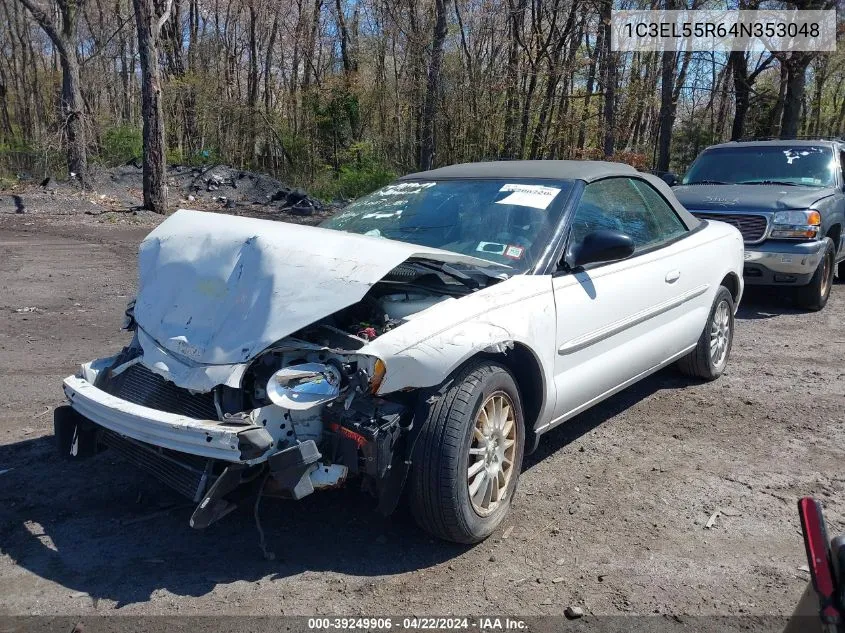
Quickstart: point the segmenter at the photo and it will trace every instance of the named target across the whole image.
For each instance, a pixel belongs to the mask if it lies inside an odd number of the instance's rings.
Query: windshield
[[[461,179],[456,180],[396,182],[353,202],[338,215],[321,223],[322,227],[396,240],[450,251],[508,265],[518,273],[531,269],[543,251],[559,219],[572,182],[563,181],[520,179]]]
[[[834,184],[834,156],[830,148],[817,146],[737,146],[706,150],[696,159],[683,180],[683,184],[773,184],[815,186],[829,186]]]

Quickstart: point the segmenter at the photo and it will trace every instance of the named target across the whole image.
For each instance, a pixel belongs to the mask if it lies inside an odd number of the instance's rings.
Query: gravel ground
[[[80,362],[115,351],[128,340],[119,328],[125,303],[134,294],[137,244],[158,218],[121,213],[67,216],[0,211],[0,614],[362,614],[560,614],[566,605],[580,606],[588,614],[741,615],[789,614],[808,581],[796,509],[796,498],[811,493],[824,503],[831,533],[843,532],[843,405],[845,401],[845,289],[838,283],[824,312],[805,314],[758,293],[749,295],[740,310],[733,352],[726,374],[714,383],[696,385],[670,370],[660,372],[551,432],[527,461],[514,507],[501,530],[479,546],[463,547],[432,540],[403,515],[384,519],[373,513],[371,499],[353,488],[314,495],[298,503],[265,500],[260,508],[263,525],[277,560],[262,559],[251,508],[242,508],[203,533],[188,528],[191,508],[151,479],[106,453],[84,464],[68,464],[54,456],[51,412],[62,400],[61,381]],[[719,510],[713,527],[704,525]]]

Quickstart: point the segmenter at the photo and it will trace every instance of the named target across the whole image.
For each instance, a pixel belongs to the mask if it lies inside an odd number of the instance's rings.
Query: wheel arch
[[[734,304],[738,303],[741,297],[740,293],[742,285],[738,275],[734,272],[730,272],[724,276],[719,285],[726,287],[731,294]]]
[[[533,434],[545,405],[545,379],[540,362],[533,350],[523,343],[513,342],[512,347],[507,348],[504,352],[495,352],[483,351],[471,357],[467,362],[471,362],[480,359],[487,359],[505,366],[513,377],[519,390],[522,406],[526,433]]]
[[[838,255],[841,244],[840,240],[842,235],[842,225],[838,223],[834,223],[828,230],[825,237],[829,237],[833,241],[834,249],[834,253]]]

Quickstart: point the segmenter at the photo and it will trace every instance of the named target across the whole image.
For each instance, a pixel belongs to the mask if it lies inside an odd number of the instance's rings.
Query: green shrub
[[[180,165],[184,164],[184,159],[182,149],[178,147],[174,148],[169,148],[166,153],[166,157],[165,158],[167,165]]]
[[[107,166],[114,166],[124,164],[132,160],[141,158],[143,145],[141,129],[129,126],[118,126],[107,129],[102,137],[101,146],[99,156],[101,162]]]
[[[328,165],[309,188],[313,195],[325,200],[356,198],[369,193],[387,184],[396,178],[395,172],[377,156],[371,144],[363,142],[352,145],[341,153],[341,164],[337,172],[333,171]]]

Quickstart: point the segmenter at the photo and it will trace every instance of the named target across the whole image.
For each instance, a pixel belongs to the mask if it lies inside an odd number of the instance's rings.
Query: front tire
[[[832,240],[826,238],[826,244],[825,253],[808,285],[796,288],[796,301],[799,306],[810,311],[822,310],[828,301],[834,276],[834,248]]]
[[[726,287],[720,286],[713,303],[706,323],[695,349],[678,361],[677,365],[681,372],[689,376],[709,381],[715,380],[724,372],[731,350],[735,323],[734,314],[735,309],[732,295]]]
[[[508,511],[517,486],[524,449],[524,420],[519,391],[511,374],[503,365],[489,361],[475,361],[458,372],[431,407],[414,450],[409,491],[411,511],[416,521],[424,530],[442,539],[462,543],[476,543],[488,537],[502,522]]]

